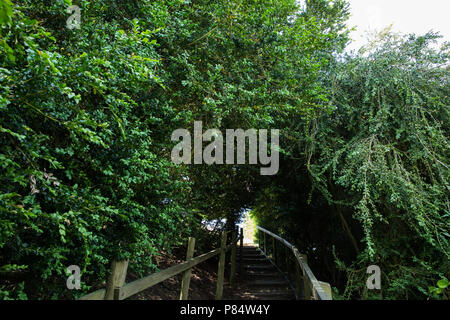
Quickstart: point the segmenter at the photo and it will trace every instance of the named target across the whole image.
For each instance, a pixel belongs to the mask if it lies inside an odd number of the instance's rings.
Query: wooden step
[[[255,252],[243,252],[242,255],[245,256],[263,256],[263,254],[262,253],[258,251],[253,251]],[[237,256],[240,256],[240,254],[241,253],[237,252]]]
[[[254,299],[263,300],[295,300],[295,295],[293,291],[291,290],[283,290],[277,291],[273,291],[259,292],[255,292],[251,294],[256,298]]]
[[[244,267],[248,270],[253,270],[255,271],[260,270],[258,271],[265,270],[276,270],[276,269],[272,264],[268,263],[269,264],[265,264],[253,265],[255,264],[248,265],[244,265]]]
[[[246,258],[242,260],[244,264],[270,264],[270,261],[265,258]]]
[[[254,249],[256,250],[242,250],[242,253],[245,254],[261,254],[261,251],[258,249]],[[237,249],[237,253],[241,252],[239,251],[241,250]]]
[[[246,273],[246,277],[253,279],[257,278],[258,279],[283,279],[280,274],[276,272],[271,272],[269,269],[269,272],[248,272]]]
[[[243,257],[248,256],[265,256],[261,253],[256,251],[254,252],[242,252],[242,255]],[[240,252],[239,254],[238,251],[236,256],[238,257],[240,256]]]
[[[288,283],[285,281],[281,279],[276,279],[278,280],[256,280],[247,282],[247,285],[251,287],[260,287],[269,288],[278,287],[289,288]]]
[[[266,259],[266,260],[268,259],[261,255],[244,255],[246,256],[242,256],[242,260],[253,259]],[[240,261],[241,260],[239,256],[237,256],[236,259],[238,261]]]
[[[295,299],[295,294],[281,273],[277,271],[276,267],[261,252],[258,247],[244,247],[241,253],[239,249],[237,256],[238,261],[242,261],[244,265],[243,280],[243,292],[241,292],[241,298],[247,299],[264,300],[291,300]]]

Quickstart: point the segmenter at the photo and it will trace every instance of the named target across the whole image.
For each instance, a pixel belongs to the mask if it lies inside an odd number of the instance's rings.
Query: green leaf
[[[12,20],[13,13],[12,8],[12,4],[10,0],[0,0],[0,25],[6,24],[10,24],[10,23]]]
[[[438,287],[444,289],[448,287],[449,282],[447,280],[443,279],[441,281],[440,279],[437,283]]]

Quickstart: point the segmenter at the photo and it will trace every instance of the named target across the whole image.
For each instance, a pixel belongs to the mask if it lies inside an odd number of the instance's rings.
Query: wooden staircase
[[[283,275],[268,258],[267,259],[257,246],[244,246],[242,249],[242,258],[243,268],[239,283],[239,289],[233,299],[259,300],[291,300],[295,299],[295,293]],[[238,254],[238,260],[241,258]]]
[[[332,294],[330,283],[318,281],[307,264],[307,256],[299,253],[297,248],[279,236],[257,225],[258,237],[258,246],[252,245],[244,245],[244,239],[242,227],[239,233],[233,231],[231,240],[227,242],[227,231],[222,231],[220,247],[194,257],[195,239],[190,237],[185,261],[125,284],[128,265],[128,260],[112,261],[111,272],[106,288],[99,289],[79,298],[79,300],[122,300],[127,299],[151,287],[175,276],[182,274],[180,300],[188,300],[189,287],[192,268],[214,257],[219,256],[216,293],[215,300],[223,300],[225,268],[227,261],[226,255],[230,251],[229,288],[224,299],[231,300],[291,300],[295,299],[316,300],[332,300]],[[272,246],[266,242],[266,237],[272,237]],[[239,275],[239,281],[236,281],[236,270]],[[264,252],[259,248],[263,248]]]

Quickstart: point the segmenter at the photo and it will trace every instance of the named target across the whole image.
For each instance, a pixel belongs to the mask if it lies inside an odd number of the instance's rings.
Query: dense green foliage
[[[437,37],[433,33],[421,37],[387,38],[366,56],[347,57],[346,61],[332,67],[326,79],[330,92],[331,113],[322,113],[303,127],[307,134],[300,132],[298,136],[299,147],[296,156],[300,161],[288,157],[283,168],[289,168],[263,197],[255,214],[263,223],[297,241],[299,247],[315,260],[315,270],[323,268],[322,276],[336,285],[342,276],[334,266],[335,258],[338,267],[345,271],[346,290],[340,292],[344,297],[401,298],[423,298],[429,295],[429,287],[448,275],[450,249],[448,229],[450,216],[449,199],[449,117],[450,91],[448,75],[449,52],[447,45],[439,51],[431,49],[430,43]],[[372,264],[379,265],[382,271],[383,290],[368,293],[365,286],[366,268]]]
[[[140,1],[0,0],[0,274],[0,298],[74,298],[103,285],[111,259],[129,258],[131,270],[143,273],[155,269],[155,256],[183,243],[188,234],[200,237],[202,219],[226,218],[230,229],[236,224],[244,208],[253,208],[253,214],[262,225],[286,237],[307,254],[320,279],[332,283],[344,298],[381,297],[378,291],[368,297],[365,287],[365,268],[370,264],[379,264],[383,272],[383,298],[422,298],[429,295],[428,288],[448,276],[449,234],[448,48],[439,52],[429,49],[433,35],[385,41],[364,55],[340,57],[348,39],[348,7],[344,0],[310,0],[301,6],[295,0],[191,0]],[[209,128],[281,128],[281,166],[278,175],[261,177],[258,165],[176,165],[171,162],[172,132],[178,128],[193,129],[193,121],[203,120],[204,131]],[[71,291],[66,288],[66,267],[75,264],[82,268],[82,291]],[[69,29],[65,25],[71,14],[65,10],[73,3],[81,8],[81,28]]]
[[[58,297],[65,285],[57,276],[66,276],[65,269],[70,264],[81,265],[87,286],[103,280],[110,260],[115,257],[133,257],[138,267],[150,265],[151,257],[160,248],[176,244],[186,229],[188,220],[183,216],[183,190],[189,187],[166,155],[169,147],[165,132],[172,118],[170,107],[166,104],[159,105],[157,98],[144,99],[151,89],[164,86],[156,74],[160,61],[152,35],[154,26],[147,21],[134,19],[146,15],[145,7],[126,5],[113,11],[99,2],[83,2],[83,30],[65,28],[67,1],[55,1],[50,7],[47,2],[25,1],[14,12],[13,23],[2,27],[2,45],[7,55],[2,55],[0,74],[1,88],[1,200],[0,204],[2,225],[0,238],[2,270],[24,270],[15,276],[41,289],[28,288],[32,292],[37,290],[42,298]],[[46,286],[38,285],[45,280]]]
[[[241,2],[175,1],[78,1],[81,11],[81,28],[69,30],[66,26],[68,1],[16,1],[12,7],[12,21],[2,21],[1,32],[1,155],[2,159],[1,186],[1,251],[2,271],[8,278],[3,294],[22,292],[18,283],[25,283],[25,290],[34,297],[53,298],[72,293],[65,289],[65,267],[74,264],[82,266],[84,288],[101,283],[105,279],[109,261],[114,258],[131,257],[130,265],[139,271],[152,266],[152,255],[176,245],[197,223],[200,218],[236,215],[249,197],[235,198],[247,187],[243,182],[255,175],[256,169],[240,177],[235,167],[192,168],[176,167],[170,162],[171,132],[178,127],[191,127],[193,120],[203,120],[205,126],[268,128],[275,117],[287,112],[311,112],[311,108],[300,102],[314,100],[323,89],[315,79],[321,62],[313,56],[318,49],[330,52],[335,34],[323,35],[317,21],[299,12],[293,1],[245,1]],[[297,68],[302,70],[301,76],[294,73]]]

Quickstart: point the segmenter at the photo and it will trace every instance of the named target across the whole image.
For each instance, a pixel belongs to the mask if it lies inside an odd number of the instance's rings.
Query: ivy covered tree
[[[397,37],[388,35],[376,46],[355,56],[349,56],[342,62],[336,62],[330,70],[325,83],[329,89],[330,110],[322,113],[301,127],[305,136],[297,141],[298,145],[294,155],[285,159],[286,173],[262,193],[255,214],[258,219],[296,241],[301,249],[311,255],[315,270],[322,270],[323,277],[339,286],[344,298],[425,298],[430,295],[429,286],[434,286],[437,280],[448,278],[450,248],[448,231],[449,223],[449,119],[448,44],[437,50],[432,45],[439,36],[430,33],[420,37],[414,36]],[[383,285],[381,291],[368,292],[365,286],[366,268],[373,263],[381,267]]]
[[[170,160],[170,126],[177,113],[169,103],[148,95],[153,90],[164,88],[161,57],[156,50],[154,35],[157,31],[153,19],[147,16],[148,10],[161,11],[148,1],[81,1],[82,15],[81,29],[66,29],[68,1],[15,1],[12,21],[1,25],[0,112],[1,169],[0,180],[0,262],[6,283],[1,292],[14,296],[18,283],[25,283],[25,291],[38,298],[54,298],[73,294],[65,288],[66,268],[70,265],[80,265],[83,276],[83,290],[104,282],[111,259],[130,258],[136,271],[154,269],[154,257],[159,251],[177,245],[189,232],[191,215],[184,196],[189,189],[189,184]]]

